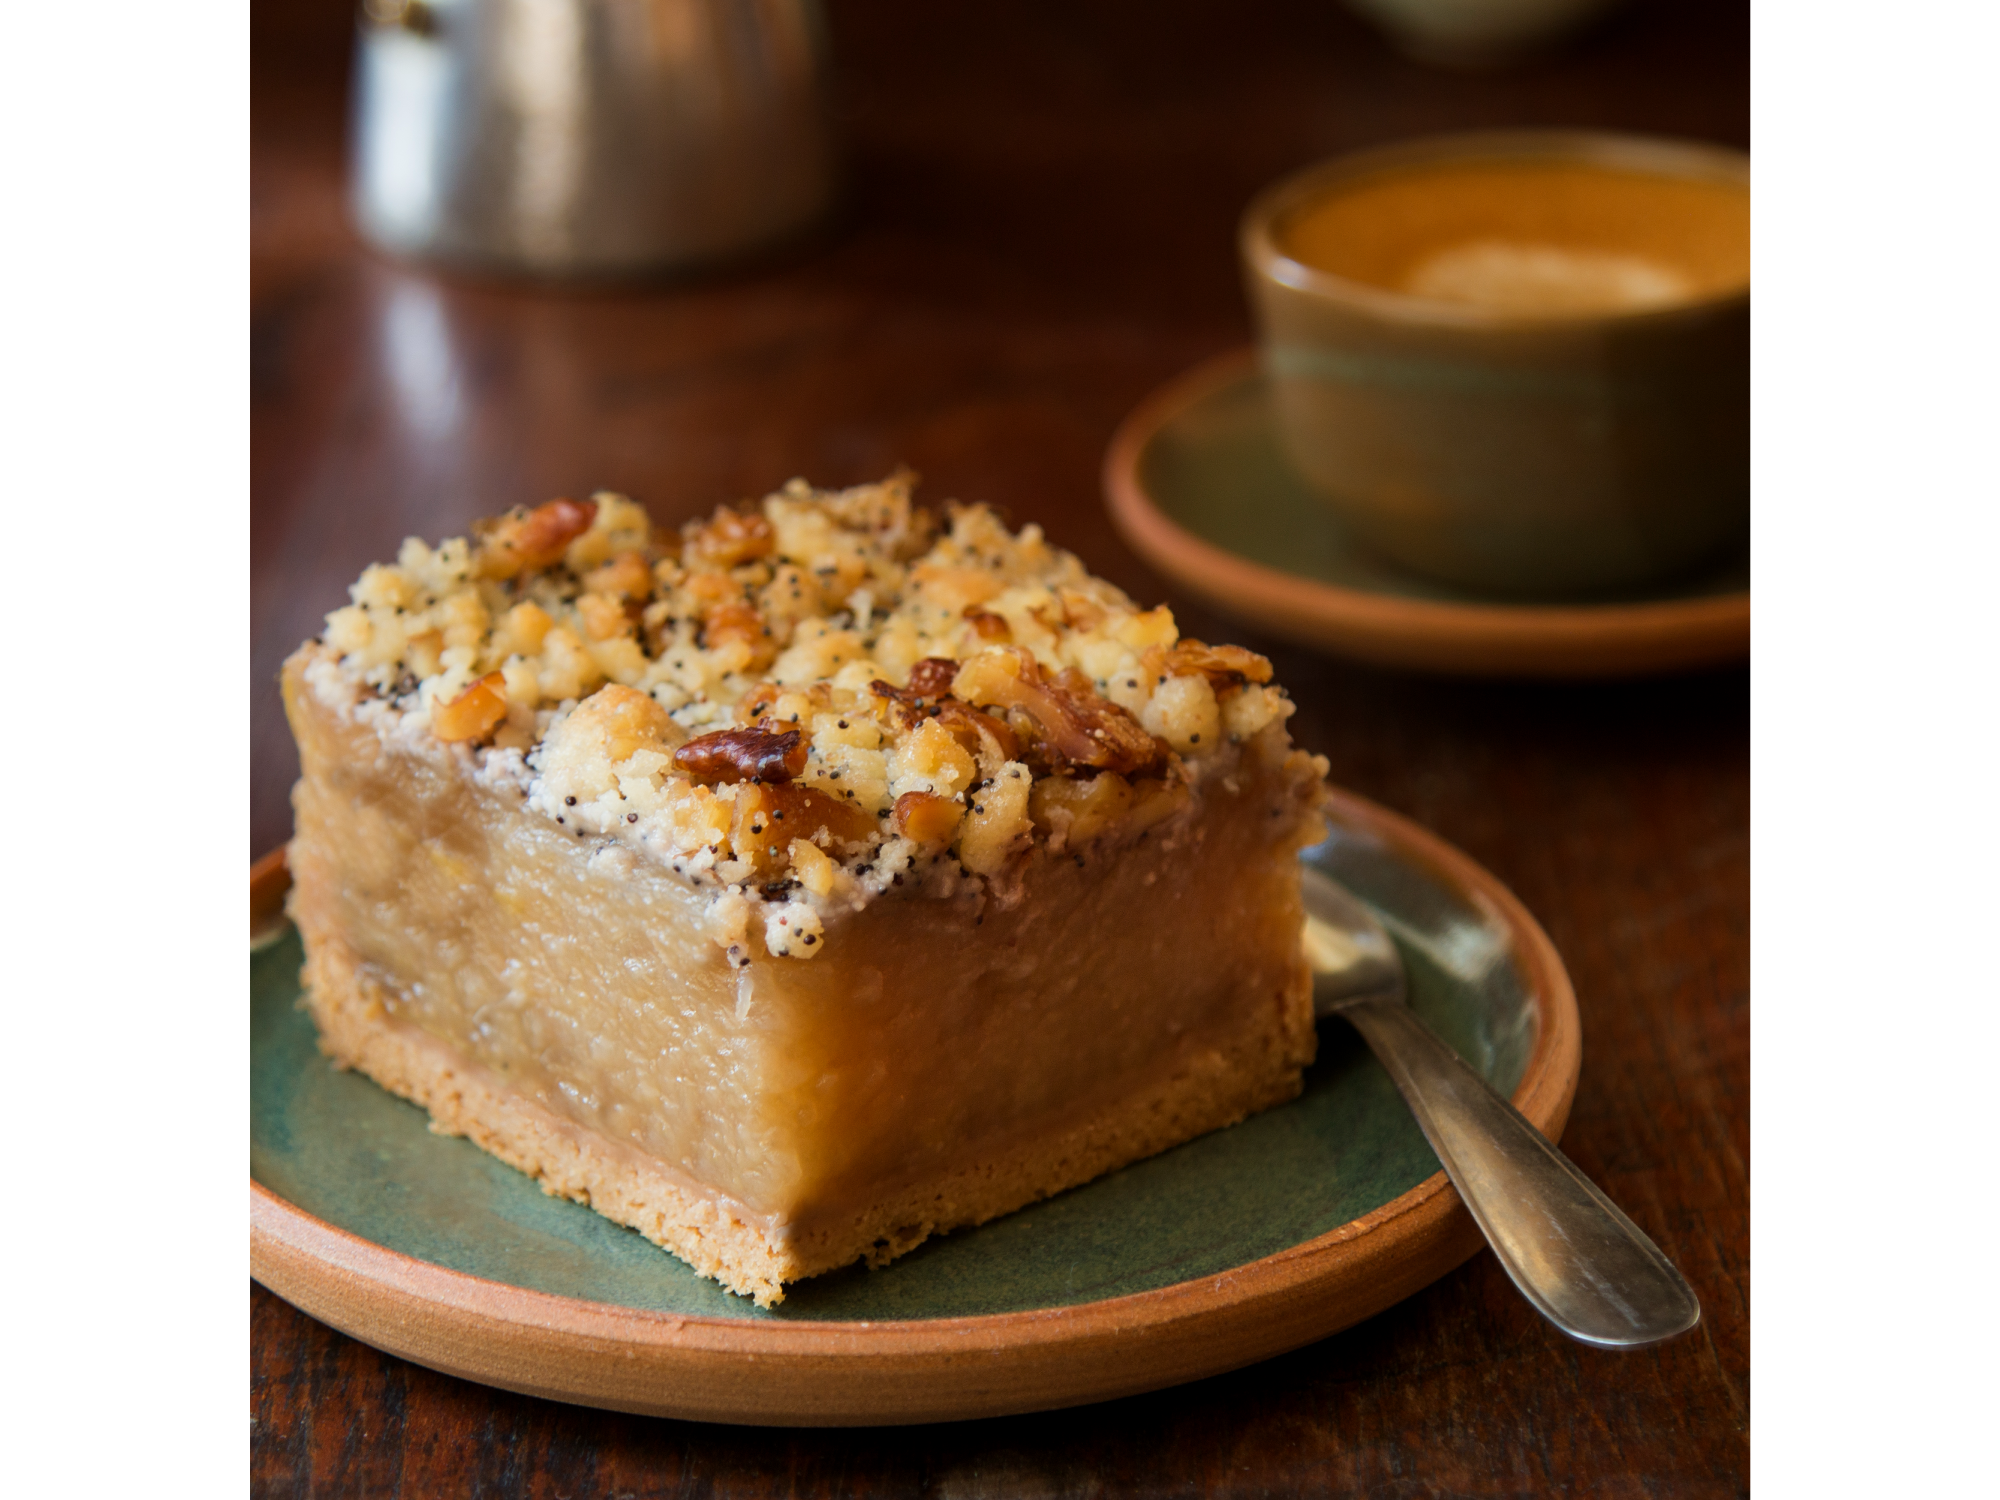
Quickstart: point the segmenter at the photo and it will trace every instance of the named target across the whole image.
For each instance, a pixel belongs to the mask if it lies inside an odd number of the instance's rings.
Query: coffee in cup
[[[1299,173],[1260,196],[1246,215],[1241,242],[1281,439],[1294,464],[1362,540],[1419,571],[1478,588],[1557,595],[1625,586],[1690,565],[1742,535],[1747,524],[1749,223],[1748,159],[1718,148],[1582,133],[1532,132],[1449,137],[1358,154]]]

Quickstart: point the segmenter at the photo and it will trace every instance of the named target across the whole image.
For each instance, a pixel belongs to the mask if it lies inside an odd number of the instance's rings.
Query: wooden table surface
[[[1470,683],[1374,672],[1254,637],[1177,598],[1118,542],[1101,505],[1097,466],[1119,417],[1163,379],[1250,336],[1232,249],[1235,218],[1253,190],[1288,169],[1342,149],[1439,129],[1528,124],[1616,127],[1748,144],[1748,23],[1743,6],[1662,2],[1633,9],[1559,58],[1504,73],[1456,76],[1403,62],[1331,0],[1256,6],[1050,3],[939,7],[908,0],[828,0],[852,171],[845,218],[816,243],[778,263],[644,288],[570,293],[447,280],[366,252],[342,213],[342,137],[349,12],[335,0],[258,5],[253,16],[253,855],[286,838],[295,761],[274,685],[278,666],[362,569],[407,534],[454,535],[475,515],[598,487],[622,489],[673,521],[802,476],[843,485],[914,465],[925,497],[996,501],[1144,600],[1170,599],[1188,631],[1266,650],[1298,702],[1297,737],[1331,758],[1336,780],[1426,824],[1499,874],[1541,919],[1571,967],[1585,1024],[1584,1071],[1564,1147],[1684,1268],[1706,1309],[1696,1333],[1655,1351],[1611,1355],[1562,1340],[1526,1306],[1488,1254],[1363,1326],[1265,1364],[1195,1385],[1081,1410],[932,1428],[852,1431],[737,1430],[597,1413],[484,1389],[376,1353],[252,1286],[252,1475],[258,1495],[1251,1495],[1278,1494],[1686,1496],[1748,1492],[1748,673],[1588,687]]]

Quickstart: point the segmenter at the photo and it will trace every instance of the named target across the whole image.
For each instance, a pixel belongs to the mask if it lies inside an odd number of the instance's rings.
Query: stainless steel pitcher
[[[362,230],[374,242],[397,253],[545,275],[603,275],[667,269],[719,260],[798,233],[831,206],[838,171],[828,112],[828,54],[819,0],[363,0],[353,99],[353,205]]]

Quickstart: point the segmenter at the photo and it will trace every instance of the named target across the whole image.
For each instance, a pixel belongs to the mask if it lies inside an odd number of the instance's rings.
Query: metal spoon
[[[1305,949],[1315,972],[1315,1015],[1340,1015],[1355,1027],[1388,1071],[1455,1187],[1514,1284],[1559,1330],[1587,1344],[1618,1348],[1642,1347],[1682,1333],[1700,1320],[1696,1295],[1656,1245],[1551,1143],[1454,1053],[1407,1005],[1403,964],[1392,940],[1371,912],[1331,877],[1305,865]]]

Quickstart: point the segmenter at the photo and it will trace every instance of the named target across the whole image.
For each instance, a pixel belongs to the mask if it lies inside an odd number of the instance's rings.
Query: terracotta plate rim
[[[958,1318],[788,1323],[655,1312],[537,1291],[446,1268],[382,1246],[306,1212],[250,1180],[251,1275],[306,1312],[381,1349],[469,1379],[539,1396],[620,1410],[743,1424],[861,1425],[952,1420],[1082,1404],[1216,1374],[1314,1341],[1393,1305],[1464,1261],[1482,1242],[1442,1170],[1395,1199],[1327,1234],[1215,1275],[1092,1303]],[[1582,1044],[1575,995],[1554,944],[1513,894],[1469,857],[1403,818],[1351,793],[1330,789],[1330,811],[1341,824],[1373,836],[1491,913],[1508,928],[1536,1017],[1536,1036],[1513,1104],[1552,1139],[1559,1139],[1576,1087]],[[251,868],[252,930],[274,921],[290,878],[279,848]]]
[[[1102,478],[1107,507],[1124,540],[1161,573],[1217,609],[1301,643],[1384,665],[1477,675],[1592,677],[1634,675],[1716,665],[1743,658],[1750,650],[1750,592],[1626,604],[1543,605],[1426,600],[1345,587],[1259,564],[1186,529],[1156,505],[1139,478],[1141,456],[1160,432],[1212,394],[1257,373],[1257,350],[1243,348],[1209,359],[1149,394],[1120,424],[1105,455]]]

